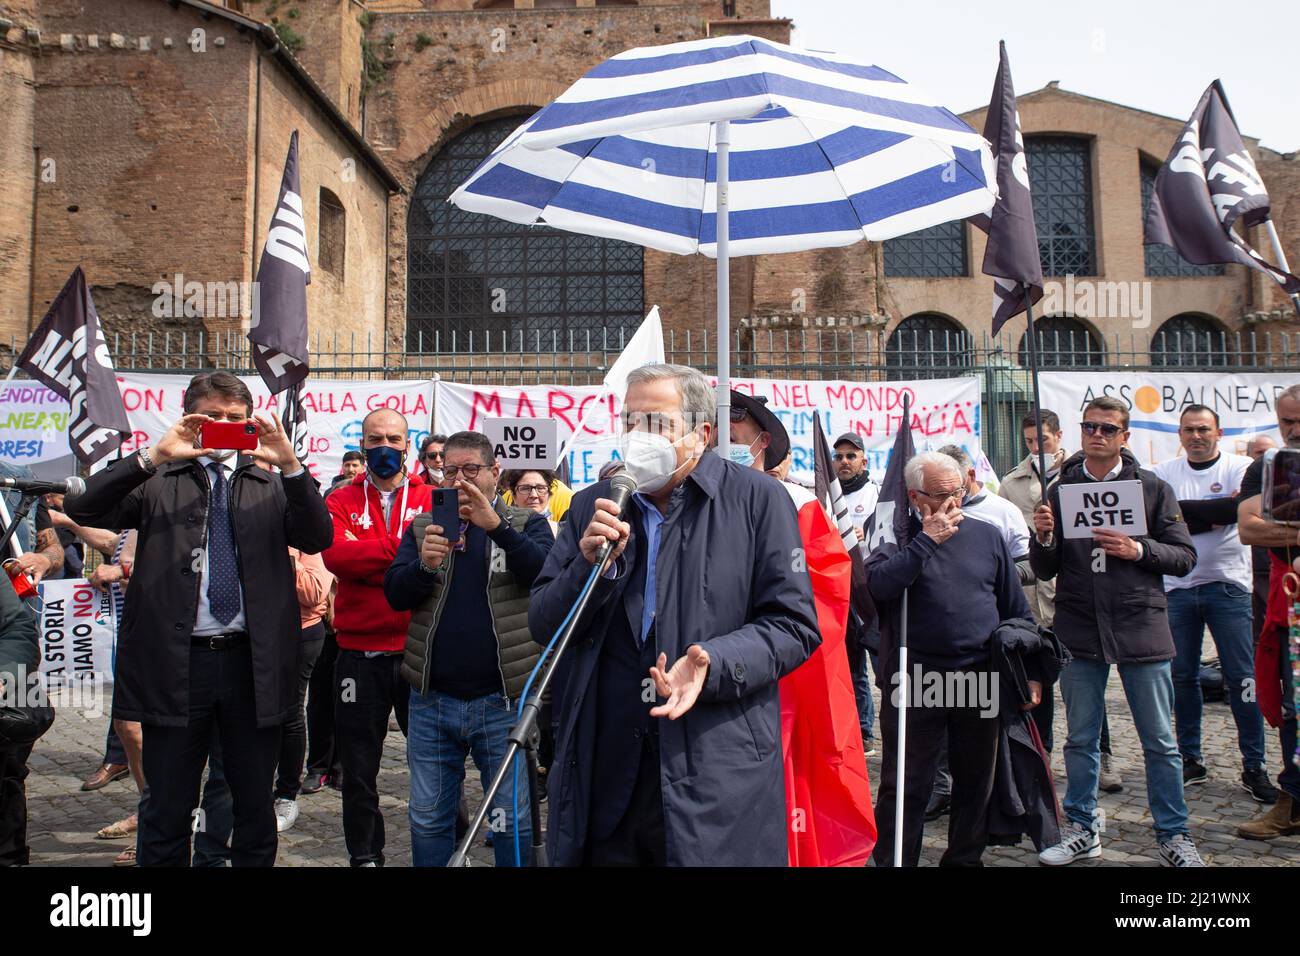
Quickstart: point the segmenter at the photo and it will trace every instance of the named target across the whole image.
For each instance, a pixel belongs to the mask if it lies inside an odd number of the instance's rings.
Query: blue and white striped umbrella
[[[993,158],[982,136],[926,94],[883,69],[826,53],[810,54],[753,36],[732,36],[629,50],[600,64],[516,130],[450,198],[458,207],[523,224],[542,223],[569,231],[627,241],[672,253],[717,256],[717,124],[729,120],[729,254],[738,255],[791,252],[888,238],[991,210],[997,194]]]

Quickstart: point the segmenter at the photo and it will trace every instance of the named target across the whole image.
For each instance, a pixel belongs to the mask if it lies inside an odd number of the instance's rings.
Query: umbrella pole
[[[898,731],[897,735],[894,822],[894,867],[901,868],[903,851],[904,788],[906,753],[906,733],[907,711],[910,693],[907,669],[908,590],[904,589],[900,617],[899,662],[899,680]]]
[[[716,215],[717,250],[716,262],[717,274],[717,386],[716,390],[717,412],[717,452],[724,460],[729,460],[730,375],[729,294],[729,121],[723,120],[716,123],[717,188]]]

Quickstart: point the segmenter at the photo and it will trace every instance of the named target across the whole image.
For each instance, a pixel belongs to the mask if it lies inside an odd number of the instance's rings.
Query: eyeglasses
[[[945,492],[936,494],[932,494],[921,489],[917,489],[917,493],[933,500],[941,503],[949,499],[962,499],[965,495],[965,488],[959,488],[949,492]]]
[[[749,415],[746,408],[738,406],[730,406],[729,418],[732,423],[738,423],[744,420]]]
[[[542,484],[530,485],[516,485],[515,492],[519,497],[533,495],[541,496],[546,495],[549,491],[548,486]]]
[[[835,453],[833,456],[833,460],[838,461],[843,460],[854,461],[859,457],[857,452],[851,452],[849,453]]]
[[[461,466],[448,466],[444,468],[444,477],[448,479],[456,479],[459,474],[469,480],[477,478],[481,471],[487,466],[480,464],[468,464]]]
[[[443,456],[442,452],[436,451],[430,451],[425,454],[425,460],[432,461],[441,459]]]
[[[1109,439],[1114,437],[1122,430],[1121,427],[1112,423],[1105,423],[1085,421],[1081,423],[1081,428],[1084,434],[1092,436],[1100,432],[1102,436]]]

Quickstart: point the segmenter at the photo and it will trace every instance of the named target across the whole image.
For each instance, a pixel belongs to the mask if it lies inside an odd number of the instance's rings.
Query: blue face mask
[[[752,448],[753,442],[749,445],[745,446],[730,445],[729,450],[729,457],[732,462],[744,468],[751,468],[756,458],[752,452]]]
[[[403,466],[404,451],[387,446],[377,446],[365,450],[367,466],[370,473],[381,479],[388,479],[400,472]]]

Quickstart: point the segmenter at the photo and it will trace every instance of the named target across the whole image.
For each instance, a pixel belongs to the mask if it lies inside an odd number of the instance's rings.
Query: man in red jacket
[[[335,668],[335,735],[343,772],[342,801],[345,840],[352,866],[383,866],[384,827],[378,801],[377,778],[390,713],[394,711],[404,735],[407,729],[409,688],[399,672],[410,614],[391,609],[383,592],[383,577],[397,552],[399,540],[414,516],[430,508],[430,487],[417,475],[406,473],[409,428],[405,417],[390,408],[374,410],[363,420],[361,449],[366,458],[366,472],[329,495],[326,503],[334,525],[334,544],[322,554],[326,565],[338,580],[334,622],[339,652]]]

